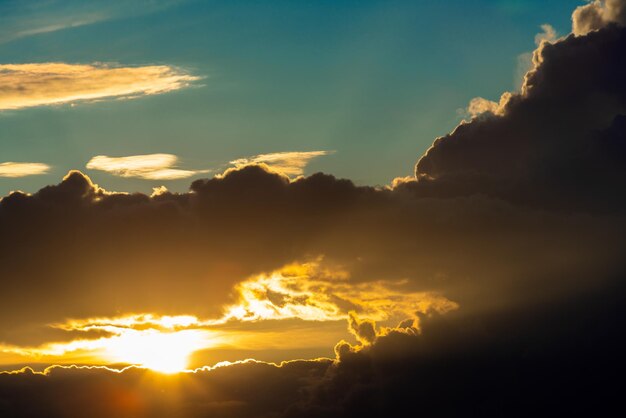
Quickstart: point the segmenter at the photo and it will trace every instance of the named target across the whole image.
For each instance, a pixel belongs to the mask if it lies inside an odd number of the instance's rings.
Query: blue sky
[[[364,184],[388,184],[394,177],[412,174],[414,163],[436,137],[452,130],[461,119],[458,111],[476,96],[496,100],[502,92],[517,88],[518,56],[534,49],[534,37],[545,23],[552,25],[560,36],[570,32],[570,11],[584,2],[571,0],[383,1],[135,1],[39,1],[25,2],[0,0],[0,64],[58,63],[131,67],[166,66],[195,79],[179,88],[126,100],[104,99],[0,110],[0,162],[40,162],[51,166],[45,174],[0,179],[0,195],[16,189],[32,192],[47,184],[56,183],[70,169],[81,169],[106,189],[144,192],[162,184],[173,190],[185,190],[193,178],[210,176],[223,171],[231,160],[287,151],[335,151],[312,159],[303,173],[323,171]],[[159,153],[177,155],[177,168],[196,170],[193,177],[171,180],[124,177],[103,171],[86,169],[87,162],[96,155],[119,157]],[[5,90],[0,84],[0,101]]]

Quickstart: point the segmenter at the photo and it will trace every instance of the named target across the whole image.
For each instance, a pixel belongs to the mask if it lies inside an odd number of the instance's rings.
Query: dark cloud
[[[373,416],[499,416],[610,415],[622,405],[621,379],[626,367],[623,357],[626,341],[621,330],[625,315],[624,285],[620,284],[539,309],[516,309],[504,315],[466,315],[461,312],[420,317],[419,328],[398,328],[381,333],[373,344],[353,347],[346,343],[337,345],[338,361],[318,360],[287,362],[280,367],[262,362],[248,362],[185,374],[166,376],[133,367],[121,373],[100,369],[52,368],[46,376],[32,373],[0,374],[0,415],[14,417],[157,417],[334,417]]]
[[[357,340],[363,344],[367,344],[368,345],[374,343],[377,337],[376,327],[374,321],[368,320],[359,320],[354,313],[350,313],[348,321],[349,327],[350,332],[357,338]]]
[[[234,417],[269,417],[281,412],[288,405],[299,401],[307,387],[322,377],[331,363],[327,360],[314,361],[297,361],[286,363],[280,367],[270,364],[251,361],[210,370],[167,377],[144,369],[128,369],[121,373],[102,368],[68,368],[56,367],[49,369],[47,375],[35,374],[28,369],[16,374],[0,374],[0,415],[10,417],[82,418],[86,416],[97,418],[124,417],[187,417],[191,418],[211,416]]]
[[[416,174],[420,179],[418,189],[438,195],[451,195],[480,193],[534,206],[579,209],[599,208],[613,210],[623,210],[624,196],[620,191],[626,181],[626,141],[623,128],[626,106],[626,29],[613,25],[599,31],[590,33],[586,36],[571,36],[554,44],[544,43],[535,54],[536,68],[527,74],[522,93],[509,96],[501,115],[486,113],[457,127],[452,133],[438,139],[416,165]]]
[[[600,268],[610,270],[620,264],[624,246],[624,222],[621,217],[554,213],[517,207],[500,200],[477,196],[450,198],[423,198],[406,189],[384,190],[355,186],[351,182],[320,174],[294,181],[258,166],[250,166],[210,180],[194,182],[191,193],[159,195],[151,198],[140,194],[110,194],[94,185],[79,172],[70,173],[61,184],[47,187],[31,196],[15,193],[0,201],[0,249],[5,287],[0,308],[0,341],[17,344],[36,343],[23,333],[25,325],[61,322],[68,317],[114,316],[127,312],[155,312],[166,314],[218,315],[234,284],[255,273],[272,270],[287,263],[323,256],[328,266],[339,265],[351,273],[351,283],[385,279],[404,279],[406,291],[437,291],[467,309],[488,309],[509,303],[534,301],[538,282],[542,284],[542,295],[593,285],[588,276]]]
[[[338,351],[341,361],[329,369],[319,384],[309,391],[305,400],[287,409],[290,417],[406,416],[449,417],[473,416],[514,417],[576,415],[609,415],[621,406],[622,399],[619,382],[626,366],[623,356],[626,340],[620,330],[626,317],[624,307],[624,285],[620,285],[535,310],[517,309],[500,316],[465,315],[460,312],[439,316],[422,318],[420,336],[400,329],[378,337],[375,344],[359,350],[349,349],[343,344]]]

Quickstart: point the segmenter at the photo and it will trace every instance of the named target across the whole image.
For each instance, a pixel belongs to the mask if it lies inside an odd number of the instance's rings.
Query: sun
[[[144,367],[161,373],[170,374],[181,372],[188,368],[189,358],[192,353],[205,346],[205,337],[202,332],[195,330],[187,330],[166,332],[152,329],[146,330],[136,330],[130,329],[118,336],[110,339],[105,350],[106,355],[111,361],[127,363]]]

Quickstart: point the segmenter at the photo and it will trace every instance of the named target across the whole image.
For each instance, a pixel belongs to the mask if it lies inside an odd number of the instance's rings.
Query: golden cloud
[[[187,170],[176,168],[178,161],[178,156],[171,154],[167,154],[159,153],[157,154],[152,154],[117,157],[111,157],[103,155],[95,156],[87,163],[86,168],[103,171],[122,177],[135,177],[150,180],[173,180],[191,177],[196,174],[209,172],[206,170]]]
[[[387,281],[383,280],[361,283],[352,283],[348,272],[340,269],[325,269],[317,262],[290,265],[269,274],[262,274],[236,285],[235,289],[238,296],[238,302],[227,308],[225,318],[246,321],[289,319],[295,318],[310,321],[333,321],[349,319],[351,312],[358,312],[360,317],[376,321],[399,320],[414,317],[416,313],[424,313],[437,312],[443,314],[459,308],[458,304],[434,292],[412,292],[405,289],[406,281]]]
[[[265,164],[273,170],[288,176],[298,176],[303,174],[303,170],[309,163],[311,159],[331,154],[335,151],[322,151],[294,152],[282,152],[262,154],[251,157],[234,160],[229,163],[233,165],[237,168],[253,164]]]
[[[23,162],[6,162],[4,163],[0,163],[0,177],[9,177],[14,178],[27,176],[32,175],[38,175],[47,173],[51,167],[48,165],[43,163]]]
[[[351,282],[349,273],[339,268],[323,266],[320,259],[309,263],[285,265],[282,269],[266,274],[257,275],[235,286],[236,303],[225,307],[223,316],[201,319],[194,315],[159,315],[154,313],[135,313],[118,316],[70,319],[49,326],[70,333],[79,334],[68,341],[48,341],[38,345],[0,345],[0,365],[4,357],[4,363],[21,363],[31,361],[67,364],[87,361],[92,364],[118,364],[118,363],[138,365],[162,372],[177,372],[189,367],[191,355],[202,350],[226,349],[271,351],[278,348],[307,348],[299,345],[306,344],[316,348],[315,342],[327,337],[335,341],[348,336],[347,330],[362,341],[363,328],[369,325],[373,336],[365,340],[372,342],[378,335],[384,335],[389,329],[396,329],[394,325],[409,320],[416,331],[419,326],[418,314],[436,313],[443,314],[458,308],[459,305],[434,292],[411,292],[405,288],[405,282],[378,281],[356,284]],[[342,326],[342,333],[338,334],[335,325],[348,320],[348,329]],[[374,325],[374,321],[391,325],[393,328],[383,326],[378,331]],[[298,338],[290,342],[284,342],[297,334]]]
[[[0,110],[8,110],[39,106],[55,105],[83,101],[90,101],[108,98],[126,98],[165,93],[186,87],[199,78],[174,67],[163,65],[124,67],[105,64],[29,63],[25,64],[0,64]]]

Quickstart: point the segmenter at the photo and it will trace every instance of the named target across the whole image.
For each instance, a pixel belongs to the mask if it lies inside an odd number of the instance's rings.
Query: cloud
[[[547,42],[551,43],[557,40],[557,33],[555,29],[549,24],[543,24],[540,26],[543,32],[538,33],[535,37],[535,43],[538,48],[543,42]]]
[[[269,274],[261,274],[236,285],[233,293],[237,295],[236,303],[224,307],[222,316],[200,319],[193,315],[160,315],[149,313],[107,317],[77,318],[46,325],[66,333],[67,341],[60,340],[63,334],[54,334],[55,341],[32,345],[0,345],[5,361],[18,362],[35,361],[56,364],[70,364],[77,361],[95,364],[125,363],[159,368],[157,361],[182,353],[175,367],[181,368],[190,367],[184,364],[195,351],[223,349],[228,346],[237,346],[241,351],[252,337],[257,350],[271,349],[277,345],[284,346],[284,338],[297,330],[306,333],[315,333],[316,327],[322,331],[329,328],[321,323],[350,320],[350,324],[380,322],[393,324],[408,318],[416,319],[415,314],[446,313],[460,308],[456,303],[434,293],[405,291],[404,283],[380,281],[351,285],[347,272],[320,266],[320,260],[305,264],[290,265]],[[273,325],[245,326],[248,322],[265,322]],[[272,330],[272,335],[263,336],[262,328],[267,326]],[[176,347],[185,346],[172,352],[172,344]],[[355,334],[360,341],[362,332]],[[153,353],[145,359],[147,352]],[[364,328],[360,326],[350,330]]]
[[[469,116],[472,118],[479,116],[485,113],[489,113],[493,115],[501,115],[504,111],[504,107],[510,98],[511,94],[507,92],[502,95],[500,101],[496,102],[480,97],[473,98],[470,102],[465,112]]]
[[[373,344],[355,347],[342,342],[337,348],[339,362],[328,368],[324,378],[308,392],[309,396],[292,406],[286,416],[326,416],[335,417],[356,416],[367,411],[372,415],[402,416],[404,411],[418,406],[423,416],[465,416],[476,410],[480,416],[522,416],[567,413],[608,413],[621,402],[619,394],[612,389],[611,377],[616,367],[622,371],[624,339],[619,336],[623,317],[624,288],[621,284],[598,293],[544,307],[532,312],[523,308],[500,318],[492,316],[454,314],[421,318],[419,331],[401,326],[376,336]],[[368,335],[375,338],[370,325]]]
[[[594,216],[580,212],[565,213],[521,206],[485,196],[469,196],[436,198],[420,196],[411,182],[392,190],[363,187],[321,173],[293,180],[259,166],[247,166],[218,177],[193,182],[189,193],[125,194],[105,191],[79,172],[72,172],[59,184],[46,187],[31,195],[15,192],[0,200],[0,249],[6,281],[0,312],[0,339],[9,345],[38,345],[46,333],[31,324],[63,323],[65,318],[112,317],[123,313],[157,312],[161,315],[192,315],[202,318],[220,318],[225,307],[234,306],[233,319],[282,317],[312,319],[318,316],[339,319],[352,310],[366,318],[380,319],[381,311],[406,317],[421,310],[421,303],[450,300],[464,312],[503,309],[508,306],[535,304],[537,295],[566,294],[593,286],[593,272],[619,269],[622,259],[626,224],[620,216]],[[292,263],[303,264],[322,257],[319,269],[332,274],[306,273],[307,280],[299,280],[299,273],[267,274]]]
[[[209,368],[197,372],[165,377],[143,369],[131,368],[121,372],[105,368],[52,367],[44,374],[37,374],[28,369],[14,374],[0,374],[0,414],[17,418],[31,416],[63,417],[67,418],[84,416],[86,410],[91,417],[174,417],[183,416],[194,418],[203,416],[264,417],[280,414],[286,406],[297,402],[313,381],[322,377],[332,362],[328,360],[313,361],[293,361],[278,365],[249,361]],[[27,396],[38,400],[28,406]],[[68,394],[72,394],[71,401],[67,400]]]
[[[101,64],[83,64],[49,63],[9,64],[0,64],[0,110],[20,109],[29,107],[54,105],[84,101],[90,101],[111,98],[126,98],[165,93],[186,87],[199,78],[176,68],[164,65],[126,67]]]
[[[256,321],[261,320],[296,318],[311,321],[331,321],[348,319],[354,313],[358,312],[360,317],[379,321],[411,317],[417,312],[426,313],[433,311],[444,313],[458,308],[457,304],[436,293],[407,291],[404,282],[397,282],[381,280],[357,284],[350,283],[350,272],[325,265],[321,259],[302,264],[289,265],[269,274],[262,274],[237,284],[234,289],[238,297],[237,303],[227,307],[224,320]]]
[[[178,157],[171,154],[147,154],[145,155],[140,155],[120,157],[112,157],[101,155],[92,157],[85,167],[89,169],[104,171],[116,176],[125,177],[134,177],[149,180],[173,180],[187,178],[202,173],[206,173],[210,170],[186,170],[175,168],[178,162]]]
[[[288,176],[298,176],[303,174],[303,170],[307,166],[311,159],[331,154],[335,151],[309,151],[307,152],[282,152],[265,154],[261,154],[253,157],[243,158],[231,161],[230,164],[238,168],[253,164],[265,164],[273,170]]]
[[[350,332],[354,334],[358,341],[362,344],[366,345],[370,345],[374,343],[377,337],[376,325],[374,321],[370,320],[362,320],[357,317],[354,313],[351,313],[349,317],[349,328]]]
[[[480,193],[526,204],[575,208],[619,208],[623,203],[624,195],[618,192],[626,180],[626,150],[623,139],[626,103],[626,86],[623,75],[626,71],[626,62],[623,58],[626,45],[626,28],[611,26],[582,37],[572,35],[553,44],[543,43],[535,53],[535,66],[527,75],[521,93],[510,94],[498,107],[499,114],[489,114],[460,125],[451,133],[437,139],[416,165],[417,188],[451,195]]]
[[[43,163],[23,162],[5,162],[0,164],[0,177],[9,177],[11,178],[28,176],[33,175],[38,175],[47,173],[51,167],[48,165]]]
[[[0,43],[10,42],[22,38],[35,35],[54,32],[118,18],[126,18],[146,14],[163,10],[179,2],[181,0],[138,0],[129,5],[129,2],[118,0],[98,0],[87,2],[72,0],[32,0],[27,3],[16,1],[7,1],[0,3]]]
[[[552,414],[611,414],[622,402],[621,393],[613,384],[623,371],[624,338],[620,338],[625,304],[623,286],[535,310],[523,309],[503,317],[451,315],[421,317],[420,331],[406,324],[376,334],[376,323],[362,327],[368,339],[364,345],[337,344],[337,359],[299,360],[273,364],[251,360],[221,364],[171,376],[163,376],[142,368],[72,367],[53,366],[38,374],[27,368],[10,373],[0,373],[0,414],[17,418],[31,416],[78,418],[88,409],[93,417],[184,417],[225,416],[241,418],[264,417],[304,417],[399,416],[418,406],[424,416],[465,416],[470,411],[479,411],[481,416]],[[355,318],[354,325],[364,324]]]
[[[515,81],[517,89],[520,90],[526,74],[534,67],[533,58],[533,52],[526,52],[521,54],[517,58],[517,65],[515,77]],[[552,43],[556,41],[558,36],[556,30],[549,24],[543,24],[540,26],[543,31],[535,35],[535,43],[537,47],[541,47],[542,43],[545,42]]]
[[[572,17],[573,27],[573,33],[576,35],[584,35],[592,31],[600,29],[612,24],[626,25],[626,1],[622,0],[595,0],[586,5],[577,7],[573,13]]]

